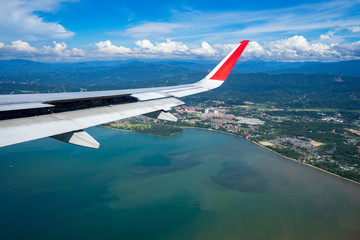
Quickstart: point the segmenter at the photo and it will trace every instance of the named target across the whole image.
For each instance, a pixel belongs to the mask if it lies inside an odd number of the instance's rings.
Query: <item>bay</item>
[[[98,127],[88,130],[102,144],[99,150],[82,148],[58,142],[51,139],[43,139],[0,149],[0,239],[178,239],[360,239],[360,186],[281,157],[245,140],[229,135],[204,130],[190,129],[181,134],[166,138],[151,136]]]

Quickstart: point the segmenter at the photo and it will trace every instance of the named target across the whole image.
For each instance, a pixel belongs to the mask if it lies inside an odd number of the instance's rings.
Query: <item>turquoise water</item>
[[[245,140],[224,134],[201,130],[190,129],[181,134],[166,138],[136,134],[97,127],[90,129],[90,133],[103,144],[99,150],[87,149],[66,144],[50,139],[43,139],[0,149],[0,239],[214,239],[360,239],[360,186],[329,175],[280,157]]]

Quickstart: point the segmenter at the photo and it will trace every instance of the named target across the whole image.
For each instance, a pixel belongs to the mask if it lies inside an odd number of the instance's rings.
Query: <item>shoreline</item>
[[[179,126],[180,128],[187,129],[195,129],[211,131],[231,135],[236,137],[241,138],[250,142],[257,145],[257,146],[261,147],[278,155],[279,156],[292,161],[299,163],[317,170],[339,178],[346,181],[354,183],[360,185],[360,182],[355,181],[351,179],[346,178],[336,174],[323,169],[312,165],[307,163],[296,161],[298,160],[283,155],[269,148],[258,143],[242,137],[238,135],[231,133],[217,130],[213,129],[194,127],[189,127]],[[136,133],[136,132],[128,130],[123,129],[119,129],[109,126],[102,126],[112,129],[116,130],[129,132]],[[177,134],[173,134],[169,136],[162,136],[150,134],[146,134],[146,135],[150,135],[160,137],[170,137],[175,135]],[[145,134],[146,133],[139,133],[141,134]]]
[[[164,136],[152,134],[142,133],[134,131],[123,129],[116,128],[111,126],[99,125],[102,127],[109,128],[115,130],[129,132],[141,134],[152,136],[160,137],[164,137],[165,138],[170,137],[176,135],[181,133],[173,133],[168,136]]]
[[[323,169],[312,165],[307,163],[297,161],[297,160],[283,155],[271,149],[256,142],[249,140],[237,135],[230,133],[217,130],[213,129],[202,128],[196,127],[180,127],[183,128],[192,128],[196,129],[212,131],[226,134],[231,135],[236,137],[241,138],[259,146],[276,154],[286,159],[299,163],[312,168],[328,174],[339,178],[346,181],[354,183],[360,185],[360,182],[355,181],[351,179],[346,178],[336,174]]]

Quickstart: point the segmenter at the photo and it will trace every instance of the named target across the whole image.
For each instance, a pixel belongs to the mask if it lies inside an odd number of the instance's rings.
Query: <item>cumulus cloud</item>
[[[11,48],[17,51],[24,52],[32,53],[37,52],[36,48],[32,47],[28,42],[20,41],[22,40],[16,40],[18,41],[13,41],[9,47],[10,48]]]
[[[52,46],[43,46],[37,47],[31,46],[28,42],[19,40],[11,42],[11,44],[0,43],[0,58],[4,59],[19,58],[46,61],[64,61],[120,59],[139,58],[154,58],[189,59],[203,58],[220,59],[226,55],[238,45],[236,44],[219,44],[211,45],[206,42],[202,42],[200,46],[192,44],[188,45],[182,42],[168,39],[163,42],[152,42],[146,38],[135,42],[136,47],[132,48],[114,45],[110,40],[101,41],[96,43],[97,48],[85,50],[76,48],[69,48],[65,42],[58,42],[54,41]],[[360,41],[349,43],[345,43],[339,44],[314,41],[308,41],[304,36],[296,35],[295,36],[274,41],[266,41],[262,42],[250,41],[241,58],[243,60],[280,61],[336,61],[360,59]]]
[[[107,41],[101,41],[94,44],[98,47],[98,51],[105,54],[123,54],[130,53],[132,49],[121,46],[116,46],[112,44],[110,40],[105,40]]]
[[[312,43],[308,42],[306,38],[302,36],[295,35],[293,37],[285,39],[269,42],[268,47],[271,53],[275,60],[283,58],[284,60],[301,61],[324,60],[334,58],[338,58],[341,54],[333,48],[334,44]]]
[[[360,59],[360,41],[357,41],[357,42],[342,44],[335,45],[333,48],[340,53],[341,53],[342,59],[343,60],[349,60]]]
[[[24,0],[16,0],[6,1],[2,0],[0,10],[0,34],[2,41],[10,41],[14,39],[30,40],[31,41],[49,39],[63,39],[68,38],[74,35],[74,33],[65,29],[65,27],[58,23],[54,22],[47,22],[36,14],[36,12],[51,12],[56,10],[60,6],[62,2],[70,1],[72,0],[34,0],[30,1]]]
[[[359,51],[360,47],[360,43],[348,44],[339,44],[309,41],[304,36],[296,35],[295,36],[274,41],[256,42],[258,41],[250,41],[242,57],[245,60],[283,61],[336,61],[354,59],[358,59],[360,55]],[[238,44],[216,44],[212,46],[206,42],[202,42],[200,47],[195,46],[191,43],[191,47],[182,42],[177,41],[173,41],[169,39],[163,42],[156,42],[154,43],[147,39],[135,41],[136,47],[127,51],[127,57],[142,58],[180,58],[187,59],[203,57],[214,58],[219,59],[223,57],[236,47]],[[328,32],[327,35],[333,35],[333,32]]]
[[[317,42],[310,42],[303,36],[296,35],[292,37],[273,41],[268,41],[260,43],[256,41],[250,41],[242,56],[242,60],[281,61],[293,61],[291,62],[300,61],[338,61],[356,59],[360,59],[360,42],[345,44],[341,44]],[[233,49],[237,45],[231,44],[226,44],[224,45],[218,44],[214,46],[224,55]]]
[[[202,48],[197,48],[190,51],[191,53],[202,56],[214,56],[218,54],[218,51],[212,47],[206,42],[202,42],[201,47]]]
[[[247,46],[246,49],[242,55],[241,59],[246,59],[257,60],[255,59],[262,60],[268,60],[269,56],[273,55],[272,54],[271,51],[270,51],[266,49],[256,41],[250,41]],[[232,51],[238,44],[217,44],[213,46],[218,49],[223,54],[221,55],[225,55]]]
[[[271,52],[267,51],[265,51],[264,47],[260,45],[257,41],[250,41],[246,49],[245,55],[252,56],[254,58],[260,58],[266,56],[266,57],[271,56]]]
[[[73,48],[69,49],[66,43],[58,43],[55,41],[53,42],[54,46],[55,47],[46,46],[42,48],[43,52],[48,54],[63,57],[80,57],[85,56],[85,51],[77,48]]]
[[[81,59],[86,55],[86,51],[81,49],[75,48],[68,48],[67,44],[63,42],[59,43],[53,42],[54,46],[50,46],[46,45],[38,48],[32,46],[27,42],[18,40],[11,43],[12,44],[6,45],[0,42],[0,56],[2,56],[2,59],[16,58],[36,60],[49,61],[60,61],[72,59],[74,60]]]
[[[180,42],[172,41],[169,39],[166,40],[166,42],[158,42],[154,44],[152,43],[148,40],[145,39],[140,41],[136,41],[135,44],[141,49],[138,49],[137,53],[166,54],[188,54],[189,49],[184,43]]]
[[[154,47],[154,46],[149,40],[145,39],[137,41],[136,40],[135,44],[140,47],[146,49],[153,49]]]

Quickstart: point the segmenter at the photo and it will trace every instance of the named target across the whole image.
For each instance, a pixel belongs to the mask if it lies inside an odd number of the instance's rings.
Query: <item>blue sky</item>
[[[217,59],[223,56],[241,40],[249,39],[250,43],[244,53],[243,60],[286,61],[338,61],[360,59],[360,0],[307,1],[212,1],[173,1],[167,0],[157,1],[75,0],[0,0],[0,59],[20,58],[41,61],[72,61],[134,59]]]

